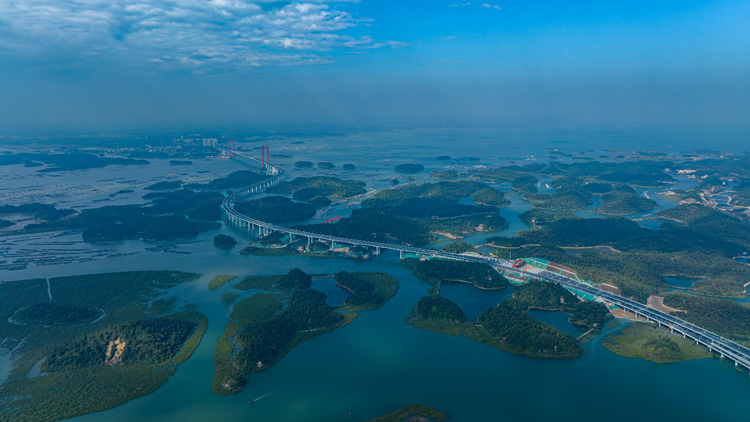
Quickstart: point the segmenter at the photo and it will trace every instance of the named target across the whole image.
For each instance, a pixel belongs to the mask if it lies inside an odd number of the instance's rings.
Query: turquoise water
[[[512,297],[513,287],[511,286],[504,289],[490,291],[478,289],[466,283],[454,282],[441,283],[439,295],[452,301],[458,305],[464,313],[468,321],[476,321],[479,316],[488,309],[496,306],[501,302]]]
[[[696,282],[702,279],[699,278],[679,277],[671,277],[667,276],[665,278],[669,285],[678,287],[689,288]]]
[[[402,323],[404,318],[429,287],[398,264],[398,255],[391,251],[367,261],[329,258],[241,256],[235,251],[216,250],[210,243],[216,233],[232,234],[245,244],[251,239],[246,231],[224,227],[177,245],[175,250],[186,254],[146,252],[143,242],[124,242],[118,245],[73,245],[98,250],[111,249],[136,255],[54,266],[30,266],[24,271],[0,273],[3,280],[116,271],[159,269],[195,271],[205,275],[197,282],[176,287],[172,292],[184,304],[194,303],[209,319],[208,331],[195,353],[159,391],[114,409],[81,417],[76,421],[159,421],[202,422],[207,420],[294,421],[361,421],[393,411],[408,403],[421,403],[450,413],[455,421],[574,421],[695,420],[730,421],[743,420],[749,413],[746,399],[750,391],[750,376],[736,371],[730,362],[713,359],[661,365],[615,355],[602,346],[598,337],[590,342],[582,358],[564,361],[535,359],[508,354],[464,338],[423,331]],[[211,392],[214,346],[226,326],[231,309],[221,304],[220,295],[233,290],[229,284],[211,293],[206,286],[214,274],[279,274],[295,267],[318,274],[340,271],[385,271],[397,277],[401,286],[396,296],[382,309],[362,313],[354,323],[300,344],[274,367],[248,377],[246,391],[226,398]],[[520,164],[534,162],[537,156],[547,156],[542,148],[553,147],[565,150],[635,147],[632,140],[617,135],[584,134],[562,131],[537,137],[490,130],[434,130],[373,133],[326,139],[305,139],[303,145],[292,144],[292,140],[270,140],[272,153],[292,154],[293,158],[276,160],[290,172],[289,178],[327,174],[338,175],[340,171],[296,170],[291,165],[299,159],[356,164],[357,170],[349,176],[367,181],[368,188],[383,189],[392,177],[407,178],[392,171],[393,164],[419,161],[427,170],[414,178],[425,179],[430,170],[454,168],[462,172],[480,165],[494,166],[514,161]],[[470,320],[511,295],[512,288],[488,293],[460,283],[446,283],[439,293],[458,303]],[[513,204],[498,211],[509,220],[509,227],[496,233],[480,233],[466,239],[479,244],[492,235],[512,236],[530,227],[516,217],[531,206],[516,195],[507,195]],[[348,294],[335,286],[330,279],[316,279],[313,286],[327,293],[331,304],[340,304]],[[533,312],[532,316],[574,333],[565,313]],[[239,162],[215,160],[209,163],[199,162],[192,171],[210,164],[218,175],[247,166]],[[138,187],[167,176],[173,169],[156,161]],[[112,170],[95,170],[74,173],[81,181],[107,179]],[[97,200],[82,186],[80,197],[66,197],[66,207]],[[117,177],[135,178],[135,170],[117,168]],[[342,203],[330,215],[347,214],[352,208]],[[141,191],[113,203],[136,202]],[[80,242],[79,233],[55,239]],[[456,159],[446,162],[433,159],[438,155],[450,155]],[[23,248],[36,241],[30,238],[11,247]],[[469,155],[483,158],[479,163],[468,162]],[[652,139],[636,139],[646,148]],[[8,362],[0,359],[0,375]],[[5,167],[12,174],[21,167]],[[680,180],[681,186],[688,187],[691,181]],[[241,291],[242,299],[254,293]],[[28,184],[41,183],[32,176]],[[246,402],[273,393],[251,404]],[[13,181],[12,189],[22,182]]]
[[[468,339],[423,331],[404,324],[403,320],[417,300],[426,293],[428,286],[398,264],[396,254],[385,254],[377,260],[363,261],[293,257],[243,257],[228,255],[224,269],[266,274],[285,271],[294,266],[319,273],[341,269],[386,271],[396,276],[402,285],[397,294],[383,309],[363,313],[350,325],[301,344],[274,367],[250,376],[245,392],[222,398],[211,391],[213,348],[225,325],[229,311],[219,301],[220,295],[229,290],[229,285],[210,293],[206,288],[208,276],[197,283],[181,287],[177,293],[187,301],[197,301],[201,310],[209,316],[209,330],[194,356],[179,368],[175,376],[157,392],[114,409],[76,419],[80,421],[241,420],[276,421],[361,421],[396,409],[408,403],[417,402],[449,412],[456,421],[496,420],[546,420],[579,421],[584,408],[587,420],[643,420],[645,408],[649,418],[733,420],[747,412],[745,399],[750,390],[748,375],[734,371],[730,363],[714,359],[663,365],[620,357],[603,348],[598,339],[592,340],[583,358],[563,361],[534,359],[504,353]],[[441,292],[455,299],[471,296],[471,286],[456,284]],[[277,392],[251,405],[246,402],[280,388]],[[568,318],[562,313],[544,313],[553,318]],[[479,309],[485,305],[470,306],[464,301],[464,309]],[[623,397],[637,405],[623,405]]]

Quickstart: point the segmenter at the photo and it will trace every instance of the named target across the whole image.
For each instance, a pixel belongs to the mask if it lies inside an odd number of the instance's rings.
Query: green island
[[[226,306],[230,306],[235,303],[237,299],[241,296],[239,293],[233,292],[224,293],[221,297],[222,304]]]
[[[619,215],[625,215],[650,211],[658,207],[656,202],[631,192],[616,191],[603,194],[601,197],[602,204],[593,211],[600,214]]]
[[[176,308],[176,301],[169,299],[166,292],[174,286],[197,280],[201,275],[172,271],[134,271],[3,282],[0,286],[0,335],[6,347],[18,348],[10,375],[0,387],[0,395],[8,399],[0,401],[0,421],[54,421],[112,408],[155,391],[168,380],[197,347],[207,327],[206,317],[189,308]],[[39,374],[32,374],[34,366],[39,368]]]
[[[331,169],[335,168],[335,165],[333,163],[329,162],[320,162],[317,164],[319,169]]]
[[[502,207],[510,205],[511,201],[504,197],[504,193],[497,189],[491,187],[487,187],[474,192],[471,196],[472,200],[477,204],[491,206]]]
[[[601,342],[607,349],[621,356],[644,359],[657,363],[670,363],[696,359],[710,358],[716,356],[701,345],[696,345],[694,341],[673,333],[666,329],[660,328],[653,324],[639,323],[630,323],[625,327],[604,337]]]
[[[164,190],[173,190],[178,189],[182,186],[182,182],[178,180],[173,181],[163,181],[155,183],[145,187],[144,189],[157,191]]]
[[[446,413],[434,409],[429,407],[417,404],[409,404],[394,412],[368,421],[366,422],[444,422],[449,420],[450,416]]]
[[[246,201],[236,204],[235,208],[238,212],[259,220],[276,224],[306,220],[312,218],[316,212],[315,206],[303,203],[295,202],[288,198],[281,196],[268,196],[259,199]]]
[[[409,174],[415,174],[420,172],[424,170],[424,166],[420,164],[409,163],[405,163],[394,166],[394,170],[398,172]]]
[[[296,163],[295,161],[294,167],[299,168],[311,168],[315,165],[311,162],[307,161],[297,161]]]
[[[471,284],[480,289],[493,290],[497,290],[509,286],[508,280],[491,267],[482,263],[461,261],[444,259],[430,259],[422,260],[414,258],[402,259],[401,264],[407,267],[413,272],[415,276],[427,282],[430,286],[430,294],[438,293],[441,283],[450,281],[455,282],[461,282]]]
[[[433,179],[447,179],[449,180],[454,179],[458,179],[460,176],[458,172],[454,170],[437,170],[429,172],[429,177]]]
[[[0,155],[0,166],[24,164],[28,167],[38,167],[43,163],[50,166],[37,171],[42,172],[54,172],[80,170],[99,168],[115,165],[146,165],[151,164],[147,161],[122,158],[102,157],[92,154],[76,152],[66,152],[68,153],[52,154],[41,153],[37,154],[30,153],[4,154]]]
[[[301,226],[301,229],[318,233],[365,240],[400,243],[410,245],[426,244],[436,240],[441,236],[457,238],[476,232],[498,230],[507,226],[507,220],[500,216],[496,207],[479,205],[466,205],[458,203],[458,201],[487,186],[483,183],[470,181],[456,181],[419,184],[384,190],[377,193],[372,197],[362,201],[363,208],[354,209],[350,217],[342,219],[335,224],[317,224]]]
[[[214,246],[223,249],[230,249],[234,247],[238,242],[230,235],[219,234],[214,237],[213,242]]]
[[[601,303],[581,301],[574,295],[558,285],[541,282],[530,282],[516,288],[512,299],[505,300],[496,307],[489,309],[480,315],[477,322],[467,322],[464,314],[458,306],[448,299],[433,295],[421,298],[405,322],[418,328],[445,334],[463,336],[486,344],[505,352],[533,357],[566,359],[579,357],[582,352],[577,340],[571,336],[546,323],[535,320],[526,313],[530,310],[535,309],[572,312],[570,320],[574,324],[596,328],[602,328],[610,319],[609,310]]]
[[[226,176],[214,179],[206,183],[196,183],[188,184],[187,187],[194,190],[223,190],[244,187],[259,182],[268,178],[267,176],[251,170],[238,170]]]
[[[224,275],[220,274],[213,277],[210,281],[208,285],[208,289],[212,291],[215,290],[237,278],[237,275]]]
[[[344,314],[325,304],[326,294],[310,288],[312,281],[311,277],[298,269],[294,269],[285,275],[250,279],[246,278],[235,288],[244,289],[251,288],[269,290],[276,290],[277,293],[256,293],[251,297],[235,304],[226,330],[217,343],[215,354],[215,373],[213,388],[216,393],[224,395],[240,392],[247,381],[243,375],[263,370],[273,365],[289,353],[294,346],[305,340],[311,339],[318,335],[349,324],[356,318],[356,314]]]
[[[31,207],[25,206],[17,212],[39,214],[43,222],[26,226],[20,233],[30,233],[59,230],[82,230],[84,242],[114,242],[130,239],[137,239],[147,241],[162,241],[188,238],[218,227],[217,221],[221,218],[220,206],[223,196],[214,192],[197,192],[187,188],[174,191],[154,191],[143,196],[150,201],[143,205],[123,205],[86,209],[78,213],[68,210],[55,210],[53,206],[39,207]],[[0,214],[6,211],[0,207]],[[9,232],[9,234],[17,234],[20,232]]]
[[[385,303],[395,295],[399,287],[397,279],[389,274],[377,272],[356,272],[350,273],[345,271],[341,271],[334,274],[334,280],[336,285],[349,291],[352,295],[345,300],[342,310],[349,312],[359,312],[377,309],[385,305]]]
[[[288,194],[292,194],[295,200],[308,201],[317,197],[348,198],[366,193],[365,182],[354,180],[343,180],[335,177],[323,176],[319,177],[300,177],[288,182],[284,181],[268,189],[267,193]]]

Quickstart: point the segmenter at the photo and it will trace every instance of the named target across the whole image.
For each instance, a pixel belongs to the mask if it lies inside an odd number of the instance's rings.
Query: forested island
[[[336,285],[349,291],[352,295],[346,298],[344,305],[342,309],[348,312],[358,312],[377,309],[383,306],[390,299],[395,295],[399,287],[396,278],[389,274],[376,272],[359,272],[351,273],[344,271],[334,273],[334,278]]]
[[[289,182],[285,181],[268,189],[267,192],[271,193],[286,194],[292,194],[295,200],[308,201],[314,198],[323,197],[342,198],[346,198],[366,193],[365,184],[364,182],[353,180],[343,180],[335,177],[323,176],[318,177],[299,177]]]
[[[458,204],[459,200],[486,187],[483,183],[458,181],[410,185],[378,192],[373,197],[362,201],[363,208],[354,209],[350,217],[341,220],[335,224],[321,224],[302,226],[301,229],[313,232],[351,238],[386,242],[395,241],[403,244],[418,245],[435,241],[440,234],[458,237],[479,231],[497,230],[507,226],[508,222],[497,214],[497,208],[488,206]]]
[[[0,282],[0,338],[6,339],[5,347],[17,348],[18,355],[7,381],[1,386],[4,397],[18,397],[12,401],[0,401],[0,419],[18,421],[54,421],[112,408],[157,390],[195,350],[207,327],[207,319],[195,311],[176,308],[174,301],[159,300],[170,287],[195,280],[201,275],[169,271],[142,271],[85,275],[42,279]],[[36,363],[44,376],[25,377]]]
[[[233,394],[241,390],[245,382],[244,375],[265,369],[284,357],[296,344],[352,322],[357,316],[353,313],[381,308],[398,290],[398,281],[389,274],[374,272],[339,272],[334,275],[335,283],[352,293],[340,309],[348,313],[338,312],[335,308],[325,304],[326,297],[324,293],[311,289],[312,277],[296,267],[282,275],[247,276],[233,288],[239,290],[257,290],[281,294],[258,293],[234,305],[228,326],[216,347],[215,360],[216,370],[213,389],[220,394]]]
[[[444,422],[449,420],[450,418],[448,414],[423,405],[413,404],[409,404],[394,412],[368,421],[366,422],[403,422],[407,421],[412,422]]]
[[[315,206],[308,204],[293,201],[288,198],[281,196],[268,196],[258,199],[241,202],[235,205],[236,211],[255,219],[276,224],[307,220],[313,217],[316,212]]]
[[[215,374],[213,386],[214,391],[223,395],[240,392],[246,381],[243,375],[265,369],[273,365],[282,358],[298,343],[347,324],[354,320],[356,315],[339,313],[332,307],[325,304],[326,294],[310,288],[312,281],[310,276],[298,269],[293,269],[287,275],[247,277],[234,288],[239,289],[256,289],[280,292],[285,294],[257,293],[251,297],[235,304],[227,328],[216,346],[215,359]]]
[[[611,319],[608,309],[602,304],[594,302],[583,302],[563,288],[555,284],[540,282],[530,282],[516,288],[512,299],[508,299],[480,315],[477,322],[467,322],[464,314],[458,306],[448,299],[434,295],[421,298],[410,315],[406,318],[406,323],[425,330],[454,335],[460,335],[510,353],[543,358],[574,358],[580,356],[581,350],[576,339],[552,326],[534,319],[526,313],[532,309],[540,309],[548,311],[565,311],[571,313],[570,321],[578,325],[601,328]]]

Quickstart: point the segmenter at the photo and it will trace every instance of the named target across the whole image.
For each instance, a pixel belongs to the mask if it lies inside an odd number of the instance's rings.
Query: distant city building
[[[215,138],[203,138],[202,141],[202,145],[205,147],[210,147],[217,148],[218,144],[218,140]]]

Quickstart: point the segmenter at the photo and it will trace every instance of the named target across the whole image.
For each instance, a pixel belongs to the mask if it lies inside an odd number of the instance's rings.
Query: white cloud
[[[500,6],[496,5],[492,5],[487,3],[483,3],[482,5],[481,3],[481,7],[492,9],[500,10],[502,9]]]
[[[310,0],[303,2],[280,3],[269,0],[250,1],[236,0],[0,0],[0,61],[5,57],[25,58],[39,62],[45,56],[50,63],[66,62],[83,64],[104,60],[113,60],[129,65],[153,65],[211,71],[237,67],[326,63],[332,60],[329,52],[342,49],[365,49],[402,46],[396,41],[378,41],[366,36],[356,38],[346,34],[346,29],[370,24],[371,20],[354,17],[336,4],[356,2],[344,0]]]

